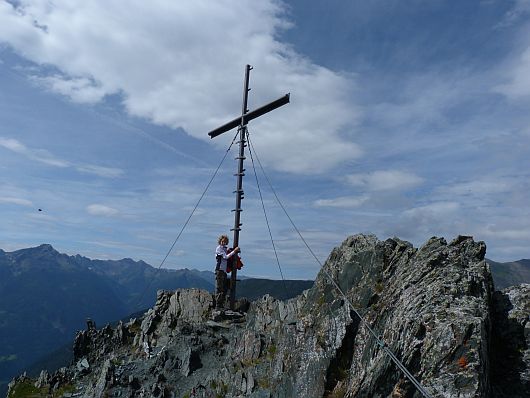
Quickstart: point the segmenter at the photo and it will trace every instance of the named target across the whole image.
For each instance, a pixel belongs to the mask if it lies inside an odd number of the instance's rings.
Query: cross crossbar
[[[261,107],[254,110],[243,115],[243,117],[240,116],[229,122],[209,132],[208,134],[210,138],[214,138],[230,130],[243,124],[244,125],[248,124],[250,121],[259,117],[290,102],[290,93],[285,95]]]

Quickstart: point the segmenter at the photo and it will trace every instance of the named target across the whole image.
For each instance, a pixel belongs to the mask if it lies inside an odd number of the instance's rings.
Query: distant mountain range
[[[523,283],[530,283],[530,259],[522,259],[517,261],[501,263],[486,259],[490,267],[493,277],[496,290],[501,290],[507,287],[517,285]]]
[[[62,365],[69,355],[69,346],[76,331],[86,327],[86,318],[90,317],[99,326],[124,318],[131,314],[153,306],[158,289],[170,290],[193,287],[213,291],[215,277],[213,272],[184,269],[179,270],[157,269],[142,261],[134,261],[128,258],[120,260],[93,260],[79,255],[73,256],[59,253],[50,245],[45,244],[40,246],[11,252],[0,251],[0,396],[5,390],[5,386],[13,376],[25,370],[47,367],[53,368]],[[294,297],[313,285],[313,281],[250,279],[242,279],[238,286],[238,296],[254,300],[266,294],[282,299]],[[530,283],[530,260],[503,263],[487,260],[490,265],[497,290],[518,283]],[[30,366],[39,360],[38,366]]]
[[[79,255],[71,256],[57,252],[51,245],[45,245],[11,252],[0,251],[0,397],[6,391],[5,387],[12,377],[26,369],[41,358],[41,363],[50,363],[50,353],[57,350],[57,365],[61,364],[69,352],[61,346],[72,341],[76,331],[86,327],[86,318],[90,317],[99,326],[124,318],[133,313],[153,306],[158,289],[170,290],[193,287],[213,291],[215,276],[213,272],[183,269],[179,270],[157,269],[142,261],[134,261],[128,258],[120,260],[93,260]],[[311,281],[280,281],[244,279],[238,284],[238,296],[244,296],[252,300],[267,293],[279,298],[293,297],[313,285]]]
[[[449,243],[443,238],[432,237],[418,249],[398,238],[381,241],[372,235],[355,235],[346,238],[332,253],[310,289],[286,305],[280,300],[259,299],[242,315],[217,313],[210,293],[196,289],[162,291],[154,308],[135,321],[113,327],[82,331],[74,343],[70,365],[60,372],[42,373],[38,378],[19,377],[12,386],[10,398],[21,397],[48,398],[52,396],[120,397],[144,396],[207,397],[382,397],[444,396],[449,397],[530,397],[530,386],[526,377],[530,369],[530,337],[527,332],[530,301],[530,285],[519,285],[500,292],[490,290],[491,274],[483,262],[485,245],[467,236],[458,236]],[[256,293],[271,281],[241,282]],[[404,380],[404,367],[417,376],[421,384]],[[288,282],[273,281],[279,292],[289,290]],[[366,321],[370,324],[373,336],[362,326]],[[357,315],[347,306],[348,299],[355,306]]]

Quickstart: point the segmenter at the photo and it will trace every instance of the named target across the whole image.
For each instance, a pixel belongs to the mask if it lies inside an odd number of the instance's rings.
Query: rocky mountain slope
[[[238,295],[242,296],[251,301],[258,299],[266,294],[279,299],[286,299],[293,298],[312,286],[315,281],[293,280],[273,280],[248,278],[240,281],[238,287]],[[46,369],[52,372],[70,363],[73,357],[71,339],[68,343],[44,356],[34,363],[29,366],[24,368],[28,375],[38,375],[42,369]],[[7,381],[5,391],[0,390],[0,396],[5,396],[7,389]],[[135,314],[130,316],[139,316],[143,314],[143,310]],[[122,322],[130,320],[130,317],[125,317]],[[112,323],[117,325],[118,321]]]
[[[11,383],[9,396],[71,396],[98,397],[106,396],[207,397],[420,397],[419,393],[397,368],[368,332],[366,325],[371,327],[433,397],[530,397],[530,322],[530,285],[523,285],[494,293],[491,274],[484,258],[486,248],[483,242],[475,242],[469,237],[459,237],[448,244],[443,238],[432,238],[418,249],[399,239],[380,241],[373,236],[357,235],[347,239],[332,252],[313,286],[295,299],[280,301],[267,296],[252,303],[239,302],[240,313],[216,314],[213,310],[213,298],[209,292],[195,289],[159,292],[155,306],[142,317],[117,326],[79,332],[75,338],[73,364],[50,375],[43,371],[37,381],[21,376]],[[362,322],[327,279],[326,273],[331,275],[366,322]]]
[[[118,320],[138,310],[151,307],[155,303],[157,289],[174,289],[180,287],[193,287],[213,289],[213,284],[204,279],[198,271],[182,270],[174,271],[162,270],[153,278],[156,270],[148,264],[127,259],[116,261],[91,260],[81,256],[70,256],[58,252],[50,244],[11,252],[0,251],[0,393],[14,375],[34,362],[72,339],[77,330],[84,327],[86,317],[91,317],[99,324]],[[151,285],[141,301],[139,296],[147,285],[150,280]]]
[[[46,245],[9,252],[0,251],[0,396],[5,396],[9,379],[25,370],[31,373],[35,366],[54,370],[68,363],[71,357],[71,341],[77,330],[84,327],[86,317],[90,317],[99,325],[118,320],[140,310],[154,306],[157,289],[172,289],[192,287],[213,290],[215,277],[214,272],[183,269],[179,270],[156,269],[145,262],[128,259],[116,260],[93,260],[79,255],[71,256],[57,252],[51,245]],[[253,299],[266,293],[283,298],[286,293],[282,282],[260,279],[243,279],[238,290],[246,296]],[[289,297],[293,297],[312,285],[313,281],[286,281]]]
[[[237,288],[238,297],[244,297],[251,301],[258,299],[267,294],[277,299],[284,300],[295,297],[313,286],[314,281],[310,280],[272,280],[253,278],[249,278],[240,281]]]

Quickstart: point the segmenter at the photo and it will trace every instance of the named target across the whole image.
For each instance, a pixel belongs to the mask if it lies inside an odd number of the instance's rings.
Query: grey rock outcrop
[[[367,329],[368,325],[434,397],[464,397],[513,396],[514,382],[508,386],[499,382],[501,367],[508,366],[512,380],[519,381],[518,394],[527,392],[529,365],[528,285],[495,294],[489,269],[484,260],[485,244],[461,235],[448,244],[443,238],[431,238],[419,249],[397,238],[380,241],[373,235],[356,235],[345,240],[340,247],[333,250],[311,289],[294,299],[283,302],[268,296],[252,303],[245,314],[214,315],[213,298],[208,292],[195,289],[159,292],[155,306],[143,318],[110,328],[78,332],[74,347],[75,361],[68,371],[72,375],[69,382],[79,393],[89,397],[101,394],[110,396],[205,397],[420,397],[419,393],[397,368]],[[501,350],[512,350],[518,366],[500,365],[497,358]],[[329,275],[346,295],[342,296],[329,281]],[[90,365],[81,371],[77,365],[84,360]],[[348,302],[363,316],[361,321]]]

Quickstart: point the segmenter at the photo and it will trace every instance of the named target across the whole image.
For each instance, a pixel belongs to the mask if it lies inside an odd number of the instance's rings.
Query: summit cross
[[[236,205],[234,211],[234,226],[231,230],[233,233],[233,247],[239,247],[239,234],[241,230],[241,213],[242,211],[241,202],[244,197],[243,184],[243,178],[245,170],[242,164],[246,158],[244,152],[246,145],[247,124],[252,120],[286,104],[290,102],[290,95],[289,93],[275,100],[252,111],[247,110],[248,103],[249,83],[250,72],[253,68],[249,65],[245,66],[245,76],[243,94],[242,112],[240,116],[225,124],[209,132],[210,138],[214,138],[237,127],[239,132],[239,155],[234,159],[238,160],[238,166],[237,173],[233,175],[237,177],[236,189],[234,192],[236,195]],[[233,311],[235,304],[236,287],[237,275],[237,267],[234,267],[231,274],[230,283],[230,307]]]

